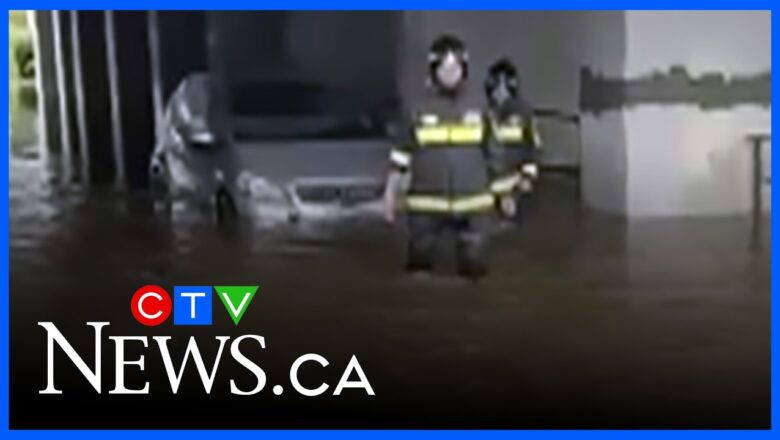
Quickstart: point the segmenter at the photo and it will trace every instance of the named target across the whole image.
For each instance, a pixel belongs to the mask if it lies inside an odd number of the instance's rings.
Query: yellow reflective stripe
[[[523,134],[521,126],[499,126],[497,130],[497,138],[501,141],[518,141],[522,140]]]
[[[463,125],[450,127],[449,131],[450,141],[453,143],[478,143],[482,140],[483,132],[483,127],[480,125]]]
[[[480,124],[455,124],[453,125],[425,126],[417,128],[415,132],[418,143],[422,145],[433,144],[459,144],[478,143],[482,141],[483,137],[483,126]]]
[[[409,210],[418,211],[446,213],[459,213],[481,211],[493,208],[494,204],[494,198],[492,194],[485,193],[476,195],[461,197],[450,199],[444,197],[415,195],[410,195],[406,197],[406,206]]]
[[[542,143],[535,121],[529,125],[523,126],[516,124],[512,124],[498,125],[495,129],[497,139],[502,142],[517,142],[526,139],[530,140],[534,146],[540,147]]]
[[[452,208],[453,212],[470,212],[486,210],[486,209],[493,208],[494,204],[494,197],[490,194],[482,194],[480,195],[467,197],[454,200],[452,204]]]
[[[418,211],[446,212],[450,210],[450,203],[447,199],[439,197],[429,196],[410,195],[406,197],[406,205],[409,210]]]
[[[491,192],[496,193],[507,193],[512,191],[520,182],[520,175],[517,173],[512,173],[511,175],[505,176],[497,179],[492,182],[490,188]]]
[[[411,163],[411,154],[407,152],[397,149],[392,149],[390,153],[390,159],[392,163],[400,167],[409,167]]]
[[[432,143],[447,143],[449,139],[449,131],[447,127],[421,127],[416,130],[416,137],[418,142],[422,145]]]

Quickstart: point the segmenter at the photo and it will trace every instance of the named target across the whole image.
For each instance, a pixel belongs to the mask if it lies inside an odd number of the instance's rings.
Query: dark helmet
[[[507,86],[512,96],[517,96],[519,92],[519,78],[516,67],[514,65],[508,58],[504,57],[499,60],[490,66],[484,85],[485,92],[489,97],[498,85],[501,77],[504,77]]]
[[[468,74],[468,53],[464,42],[457,37],[449,34],[444,34],[437,37],[430,46],[428,55],[429,75],[431,79],[435,78],[435,73],[440,64],[448,53],[453,53],[456,57],[463,67],[463,77],[466,78]]]

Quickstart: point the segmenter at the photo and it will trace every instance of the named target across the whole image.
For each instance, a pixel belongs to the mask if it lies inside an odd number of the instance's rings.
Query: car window
[[[287,82],[268,82],[236,84],[229,88],[230,115],[235,118],[234,133],[238,138],[333,138],[374,137],[383,136],[385,131],[384,122],[381,112],[382,103],[365,97],[348,90],[332,88],[314,84]]]
[[[247,83],[235,85],[231,89],[231,111],[235,114],[241,115],[290,116],[327,116],[337,114],[361,113],[369,104],[361,101],[359,97],[347,90],[330,89],[322,86],[302,83],[286,83],[272,82],[270,83]]]

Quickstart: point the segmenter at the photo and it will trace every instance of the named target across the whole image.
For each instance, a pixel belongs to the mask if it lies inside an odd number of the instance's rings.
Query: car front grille
[[[352,206],[375,201],[381,198],[383,189],[381,184],[375,183],[356,183],[352,184],[348,183],[341,184],[323,183],[308,183],[295,185],[295,191],[299,199],[304,203],[348,206]]]

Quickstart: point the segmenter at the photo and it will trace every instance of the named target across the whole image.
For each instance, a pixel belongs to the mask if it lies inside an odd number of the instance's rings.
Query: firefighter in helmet
[[[391,167],[385,193],[385,214],[388,221],[394,221],[397,207],[402,206],[407,214],[409,236],[407,270],[414,272],[428,272],[432,270],[438,236],[445,230],[453,230],[457,241],[457,268],[460,275],[472,279],[482,277],[487,271],[485,256],[486,237],[495,208],[495,196],[491,190],[491,184],[506,186],[506,182],[492,180],[502,168],[501,148],[491,140],[488,120],[479,102],[466,87],[468,72],[468,54],[464,43],[456,37],[443,34],[432,43],[428,56],[428,89],[426,95],[401,126],[396,146],[390,152]],[[398,190],[405,174],[408,178],[408,188],[404,191]]]
[[[503,172],[505,176],[517,176],[518,185],[503,193],[499,199],[500,211],[507,217],[519,219],[522,198],[531,192],[538,175],[537,157],[541,142],[533,117],[532,110],[521,94],[520,83],[516,68],[508,58],[502,58],[493,64],[489,69],[484,87],[489,109],[488,113],[494,136],[504,149],[504,168]]]

